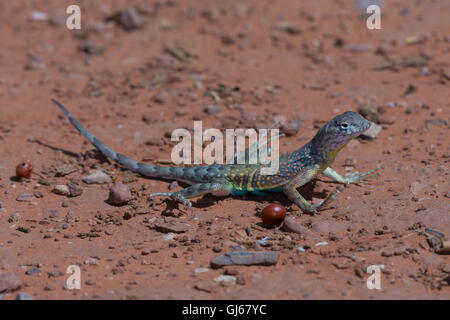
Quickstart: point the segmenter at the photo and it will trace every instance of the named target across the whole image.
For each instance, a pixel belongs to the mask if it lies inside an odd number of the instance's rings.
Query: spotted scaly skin
[[[358,113],[349,111],[335,117],[319,130],[312,140],[294,152],[285,154],[279,158],[279,170],[273,175],[262,174],[262,169],[267,167],[261,164],[237,164],[184,167],[162,167],[145,164],[129,158],[111,149],[81,125],[61,103],[53,99],[52,101],[61,109],[76,128],[83,135],[104,155],[128,169],[145,177],[158,178],[181,181],[192,185],[182,190],[174,192],[149,194],[149,198],[156,196],[167,196],[189,207],[193,206],[188,199],[210,193],[219,196],[223,196],[231,194],[241,195],[249,192],[255,194],[264,195],[268,192],[282,192],[305,212],[314,214],[321,207],[333,199],[336,194],[332,194],[324,200],[316,204],[310,204],[302,197],[297,188],[307,183],[321,173],[339,182],[347,184],[360,180],[378,169],[379,167],[362,174],[355,173],[345,177],[340,175],[330,167],[338,153],[349,141],[359,135],[370,127],[370,123]]]

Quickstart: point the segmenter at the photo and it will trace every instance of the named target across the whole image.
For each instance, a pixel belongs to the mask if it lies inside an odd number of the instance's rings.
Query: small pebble
[[[301,126],[299,122],[295,120],[290,120],[289,122],[284,124],[280,126],[280,133],[284,134],[287,136],[295,136],[299,130],[300,130]]]
[[[29,15],[29,19],[33,21],[40,21],[38,22],[46,21],[50,18],[49,17],[48,13],[39,11],[32,11]]]
[[[96,265],[98,264],[98,260],[94,258],[91,257],[91,258],[86,259],[84,262],[85,265]]]
[[[43,196],[42,192],[41,192],[37,190],[33,192],[33,195],[37,198],[43,198]]]
[[[240,251],[233,251],[216,257],[210,262],[212,268],[216,269],[224,266],[231,265],[265,265],[265,266],[277,264],[280,256],[280,252],[270,251],[258,251],[254,252]]]
[[[34,195],[32,194],[22,193],[17,196],[16,201],[23,202],[30,202],[36,199]]]
[[[109,203],[113,205],[122,205],[128,203],[132,198],[131,192],[129,187],[127,185],[120,183],[115,183],[110,189],[108,200],[108,204]]]
[[[236,284],[241,285],[245,285],[246,283],[246,281],[244,277],[242,276],[238,276],[236,282]]]
[[[284,220],[283,229],[283,231],[288,232],[298,233],[299,234],[303,234],[306,240],[320,240],[320,237],[316,235],[308,229],[305,227],[299,224],[294,218],[288,217]]]
[[[213,280],[217,283],[225,282],[229,282],[236,283],[237,280],[236,277],[228,275],[221,275]]]
[[[371,125],[369,129],[361,134],[362,137],[367,139],[370,140],[374,140],[380,133],[382,129],[383,128],[379,125],[374,123],[371,123]]]
[[[68,186],[66,185],[55,185],[52,190],[52,192],[56,194],[61,195],[67,196],[70,195],[70,191]]]
[[[204,111],[206,111],[204,112],[211,115],[214,114],[220,114],[218,113],[222,112],[222,108],[220,106],[216,105],[211,105],[207,107],[206,107]]]
[[[125,30],[130,31],[140,28],[143,24],[143,20],[141,16],[138,12],[138,11],[133,8],[129,8],[119,13],[117,18],[116,19],[117,23],[121,25]]]
[[[283,31],[291,35],[296,35],[301,33],[301,31],[300,27],[296,24],[292,22],[288,22],[284,21],[286,22],[281,22],[277,23],[274,27],[274,29],[279,31]]]
[[[377,123],[378,123],[378,117],[379,117],[377,108],[369,106],[360,106],[358,109],[358,113],[360,113],[363,117],[372,122]]]
[[[28,270],[24,273],[27,275],[41,275],[42,273],[40,269],[38,268],[33,268]]]
[[[182,233],[186,232],[190,229],[190,225],[184,222],[178,221],[178,219],[173,218],[169,217],[163,218],[165,219],[160,218],[155,221],[154,226],[157,231],[165,233],[173,233],[171,234],[178,233]],[[172,236],[171,236],[168,240],[174,237]]]
[[[225,275],[229,275],[234,276],[238,275],[239,271],[238,273],[238,270],[234,269],[226,269],[224,272]]]
[[[85,284],[89,286],[91,286],[95,285],[96,282],[94,280],[90,279],[89,279],[87,280],[86,280]]]
[[[58,166],[56,170],[56,176],[62,177],[74,172],[78,170],[72,166],[67,164],[63,164],[63,165]]]
[[[22,286],[22,281],[17,276],[12,273],[6,272],[2,273],[0,273],[0,293],[9,292],[17,290]]]
[[[67,183],[67,186],[69,190],[70,196],[71,197],[75,197],[79,196],[83,193],[83,189],[79,186],[77,184],[71,183]]]
[[[30,295],[26,293],[21,292],[16,295],[16,300],[33,300],[33,299]]]
[[[197,268],[194,270],[194,274],[197,275],[203,273],[209,272],[210,270],[209,268],[203,267],[199,267],[201,268]]]
[[[60,270],[55,269],[51,270],[47,273],[49,278],[55,277],[54,278],[63,276],[65,274]]]
[[[168,187],[169,192],[170,191],[178,187],[179,186],[178,181],[174,181],[170,183]]]
[[[111,181],[111,179],[109,175],[100,170],[96,170],[98,171],[95,171],[89,175],[84,177],[82,180],[84,182],[88,184],[101,184],[110,183]]]

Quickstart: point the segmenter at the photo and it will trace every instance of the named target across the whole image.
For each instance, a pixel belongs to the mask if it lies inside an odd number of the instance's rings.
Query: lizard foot
[[[148,195],[147,200],[149,201],[152,197],[157,196],[167,196],[171,198],[176,201],[181,202],[184,206],[185,209],[189,208],[189,210],[192,206],[192,203],[187,199],[183,197],[180,193],[176,192],[172,192],[170,193],[155,193]]]
[[[353,173],[348,176],[345,177],[347,184],[354,183],[356,182],[365,180],[367,176],[382,168],[381,166],[377,166],[377,167],[371,170],[360,174],[358,171],[353,172]]]
[[[171,198],[177,201],[182,203],[183,204],[185,209],[189,209],[192,208],[192,202],[185,198],[181,193],[175,192],[171,194]]]
[[[339,193],[339,191],[333,191],[323,200],[316,204],[314,204],[304,208],[302,208],[305,212],[310,214],[313,215],[319,212],[321,208],[325,207],[325,206],[334,201]]]

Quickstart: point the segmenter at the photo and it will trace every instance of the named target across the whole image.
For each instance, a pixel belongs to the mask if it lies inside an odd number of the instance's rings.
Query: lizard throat
[[[346,144],[339,146],[333,150],[327,152],[328,156],[331,161],[335,161],[334,160],[339,152],[344,148]]]

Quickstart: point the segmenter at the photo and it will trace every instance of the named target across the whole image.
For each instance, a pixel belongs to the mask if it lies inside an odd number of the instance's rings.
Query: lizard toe
[[[185,209],[190,209],[192,208],[192,204],[191,201],[190,201],[186,199],[185,198],[182,202],[184,206]]]

